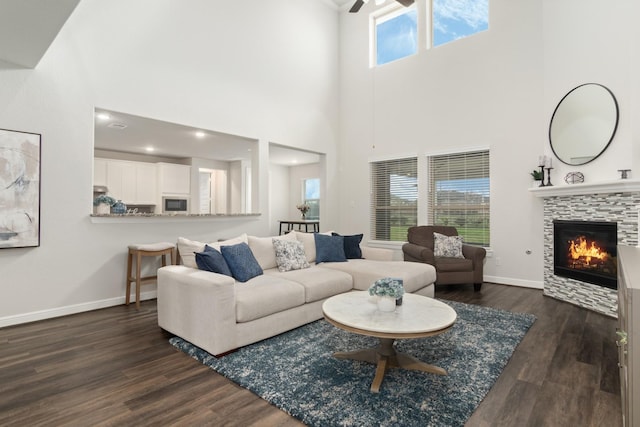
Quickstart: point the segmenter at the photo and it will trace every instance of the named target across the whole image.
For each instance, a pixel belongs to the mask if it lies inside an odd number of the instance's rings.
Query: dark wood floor
[[[67,317],[0,329],[0,426],[73,425],[82,426],[127,425],[299,426],[299,422],[251,393],[234,384],[175,349],[167,342],[168,336],[157,327],[155,301],[146,301],[139,312],[133,307],[120,306]],[[541,291],[485,283],[480,293],[474,293],[470,286],[448,287],[436,290],[439,298],[535,314],[538,318],[515,352],[502,375],[468,422],[467,426],[621,426],[619,387],[615,341],[616,320],[542,296]]]

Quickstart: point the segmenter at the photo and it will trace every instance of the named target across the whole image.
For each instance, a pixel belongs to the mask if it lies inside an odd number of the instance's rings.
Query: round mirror
[[[549,131],[549,137],[552,150],[559,160],[570,165],[583,165],[597,158],[608,146],[614,137],[618,122],[618,105],[613,93],[607,88],[599,84],[593,83],[587,83],[573,89],[563,97],[557,106],[551,119]]]

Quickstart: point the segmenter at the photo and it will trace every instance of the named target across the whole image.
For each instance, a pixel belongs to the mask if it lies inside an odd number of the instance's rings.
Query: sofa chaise
[[[284,332],[322,318],[322,303],[331,296],[355,290],[365,290],[378,279],[385,277],[401,277],[406,292],[433,297],[436,274],[434,267],[427,264],[398,261],[392,261],[392,250],[361,247],[358,240],[356,249],[361,258],[353,258],[340,262],[320,262],[320,252],[316,258],[315,234],[293,231],[284,236],[268,237],[243,236],[223,242],[212,243],[207,245],[224,251],[246,243],[263,272],[243,283],[227,275],[198,269],[196,254],[209,249],[202,243],[182,238],[178,239],[179,256],[183,264],[163,267],[158,270],[158,323],[161,328],[184,339],[214,355],[220,355]],[[273,239],[289,241],[303,249],[307,267],[283,272],[279,266]]]

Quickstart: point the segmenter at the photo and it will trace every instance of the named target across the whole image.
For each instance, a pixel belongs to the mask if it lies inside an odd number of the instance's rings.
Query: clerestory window
[[[488,30],[489,18],[489,0],[417,0],[414,4],[408,7],[403,7],[398,1],[371,14],[371,66],[383,65],[410,56],[417,54],[419,45],[429,48],[439,46]],[[428,39],[423,42],[418,40],[421,33],[421,39]],[[423,12],[427,19],[420,19]],[[424,36],[429,33],[431,37]]]
[[[433,46],[439,46],[449,42],[469,36],[488,29],[489,11],[489,0],[432,0],[432,20]]]

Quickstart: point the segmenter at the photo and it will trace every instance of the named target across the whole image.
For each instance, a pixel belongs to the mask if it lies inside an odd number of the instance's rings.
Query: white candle
[[[545,167],[548,168],[552,168],[552,158],[550,157],[546,157],[545,160]]]
[[[545,164],[546,156],[542,155],[540,157],[539,155],[539,160],[538,165],[540,166],[544,166]]]

